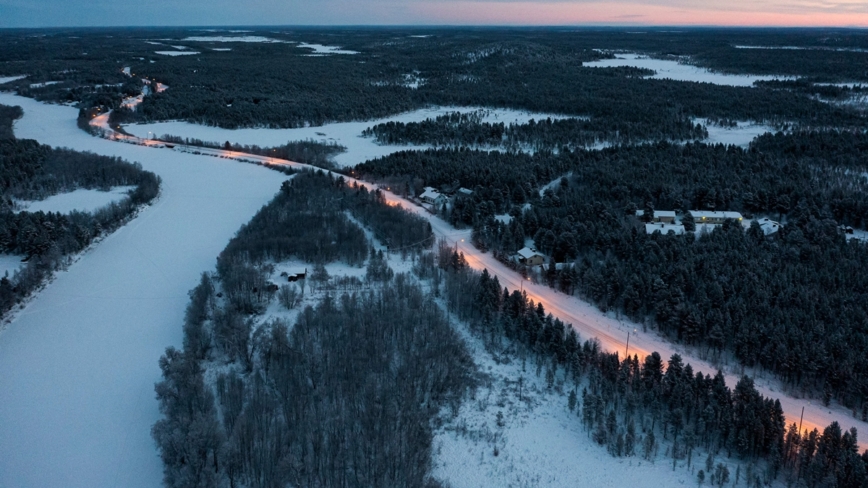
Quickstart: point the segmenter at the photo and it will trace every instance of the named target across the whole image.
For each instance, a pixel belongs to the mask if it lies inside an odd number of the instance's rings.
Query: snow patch
[[[20,75],[18,76],[4,77],[0,77],[0,85],[25,78],[29,75]]]
[[[108,191],[103,191],[87,189],[78,189],[71,192],[54,195],[40,201],[16,201],[17,211],[38,212],[52,212],[65,214],[73,211],[88,212],[93,212],[111,203],[118,202],[128,197],[129,194],[136,186],[117,186]]]
[[[523,369],[521,359],[495,360],[479,341],[468,332],[465,324],[456,324],[479,370],[488,377],[472,398],[465,400],[454,419],[445,411],[446,423],[436,431],[433,443],[433,477],[454,488],[553,487],[580,486],[608,488],[693,485],[693,476],[683,467],[672,469],[671,460],[658,458],[653,464],[638,457],[614,458],[602,447],[595,444],[581,425],[581,419],[567,408],[570,384],[561,385],[563,378],[559,377],[554,388],[549,389],[542,378],[535,374],[534,360],[529,359]],[[498,412],[503,415],[498,426]],[[499,453],[494,454],[495,445]]]
[[[41,88],[52,85],[63,83],[63,81],[45,81],[47,82],[34,83],[29,85],[30,88]]]
[[[711,144],[715,144],[734,145],[742,147],[747,147],[755,138],[767,133],[772,133],[776,132],[775,128],[768,125],[745,121],[738,121],[736,127],[723,127],[713,124],[709,124],[707,119],[702,118],[698,118],[693,121],[705,126],[708,132],[708,137],[704,142]]]
[[[200,52],[194,51],[155,51],[156,54],[159,54],[169,56],[194,55],[199,54],[200,54]]]
[[[356,51],[346,50],[341,49],[340,47],[317,44],[299,43],[297,47],[303,48],[312,49],[315,54],[323,55],[334,54],[345,54],[343,55],[360,54]]]
[[[222,43],[230,42],[253,43],[288,43],[288,41],[281,40],[258,36],[191,36],[180,40],[191,42],[224,42]],[[246,31],[237,31],[241,33]],[[236,31],[228,31],[232,33]]]
[[[7,276],[10,278],[14,276],[15,273],[23,267],[25,263],[21,261],[25,258],[22,256],[6,254],[0,254],[0,277]]]

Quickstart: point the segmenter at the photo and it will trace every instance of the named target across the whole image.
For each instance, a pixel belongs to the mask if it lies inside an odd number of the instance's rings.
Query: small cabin
[[[651,222],[655,223],[674,224],[676,220],[676,215],[675,211],[667,210],[655,210],[652,217]],[[644,215],[644,210],[637,210],[636,213],[637,218],[641,219]]]
[[[533,248],[525,247],[518,251],[516,255],[516,259],[520,264],[524,264],[528,266],[533,266],[540,265],[544,264],[545,260],[545,256]]]

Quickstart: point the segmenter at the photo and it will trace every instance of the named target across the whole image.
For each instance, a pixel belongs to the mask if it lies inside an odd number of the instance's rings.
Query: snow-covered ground
[[[200,52],[196,51],[155,51],[156,54],[158,54],[170,56],[193,55],[200,54]]]
[[[737,49],[750,49],[773,50],[818,50],[844,52],[868,52],[868,49],[858,48],[815,46],[766,46],[744,45],[734,45],[733,47]]]
[[[52,85],[56,84],[63,83],[62,81],[45,81],[47,82],[34,83],[29,85],[31,89],[32,88],[41,88]]]
[[[657,350],[666,359],[677,352],[698,371],[713,375],[719,368],[724,371],[727,383],[732,389],[743,374],[753,375],[759,393],[769,397],[779,398],[789,421],[794,421],[804,406],[804,417],[803,426],[807,429],[816,428],[821,431],[833,421],[837,421],[845,428],[856,427],[862,432],[868,431],[868,423],[855,419],[851,412],[839,406],[824,407],[820,402],[804,399],[782,391],[780,383],[773,377],[746,369],[731,360],[713,364],[699,357],[701,351],[670,342],[651,331],[645,331],[642,325],[630,322],[612,314],[604,314],[592,305],[575,297],[567,296],[543,285],[539,285],[523,280],[520,275],[486,253],[481,252],[470,244],[470,230],[455,230],[447,223],[424,209],[389,192],[383,192],[387,201],[403,207],[428,219],[436,236],[463,252],[469,265],[477,270],[488,269],[490,273],[498,277],[501,284],[511,290],[522,289],[534,301],[541,304],[556,317],[569,324],[584,338],[597,338],[605,351],[619,351],[625,348],[629,333],[630,354],[638,354],[641,358]],[[280,165],[303,166],[296,163],[258,156],[219,150],[203,150],[212,155]],[[868,441],[859,443],[864,448],[868,448]]]
[[[22,262],[23,256],[12,255],[8,254],[0,254],[0,278],[7,275],[11,278],[14,274],[17,271],[23,267],[24,263]]]
[[[17,211],[39,212],[47,212],[68,213],[73,211],[92,212],[111,203],[120,201],[126,198],[129,192],[136,187],[132,186],[112,187],[110,191],[78,189],[71,192],[54,195],[40,201],[16,201]]]
[[[181,41],[204,42],[231,42],[254,43],[287,43],[288,41],[281,40],[258,36],[191,36],[183,39]]]
[[[714,83],[712,84],[735,86],[752,86],[755,81],[779,79],[786,79],[790,77],[772,76],[742,75],[733,75],[713,72],[707,69],[670,60],[655,59],[632,53],[616,54],[616,59],[607,59],[582,63],[586,67],[603,68],[629,66],[654,70],[656,73],[648,78],[661,79],[669,79],[681,81]]]
[[[17,76],[5,77],[0,77],[0,85],[14,81],[25,78],[28,76],[26,75],[21,75]]]
[[[150,435],[150,428],[160,417],[152,388],[160,376],[157,360],[169,344],[180,348],[184,310],[189,300],[187,292],[197,284],[200,272],[213,270],[216,257],[240,226],[248,221],[277,191],[286,175],[234,161],[152,149],[93,137],[76,127],[77,108],[42,103],[5,93],[0,95],[1,104],[22,106],[25,116],[15,124],[16,135],[56,146],[121,157],[139,163],[162,178],[162,194],[152,206],[90,250],[17,313],[0,336],[0,486],[17,487],[160,487],[163,467]]]
[[[538,113],[507,109],[481,109],[477,107],[437,107],[418,110],[371,121],[334,123],[321,126],[290,129],[267,129],[263,128],[225,129],[178,121],[147,124],[135,124],[124,127],[126,131],[138,137],[147,138],[149,132],[158,136],[169,135],[198,139],[211,142],[229,142],[264,147],[280,146],[290,141],[309,140],[341,144],[348,150],[334,158],[336,165],[343,167],[349,167],[373,158],[382,157],[398,151],[426,149],[431,146],[401,145],[379,145],[374,139],[360,136],[364,130],[377,124],[392,121],[408,123],[417,122],[454,112],[468,113],[481,110],[485,113],[484,122],[497,122],[523,124],[532,119],[539,120],[547,118],[567,118],[561,115]]]
[[[847,239],[856,239],[864,242],[868,242],[868,231],[858,229],[854,229],[852,234],[846,234]]]
[[[814,83],[814,85],[819,86],[833,86],[852,89],[858,86],[862,87],[864,86],[868,86],[868,83],[864,82],[847,82],[843,83]]]
[[[314,54],[321,55],[338,54],[349,55],[356,54],[360,52],[348,50],[344,50],[339,47],[335,46],[328,46],[319,44],[299,43],[297,46],[301,48],[312,49]]]
[[[443,416],[448,421],[435,432],[433,444],[433,476],[454,488],[547,487],[669,487],[694,484],[695,477],[680,460],[673,471],[671,459],[665,459],[662,448],[654,463],[644,460],[641,456],[614,458],[601,446],[597,445],[583,428],[579,417],[568,409],[568,395],[572,382],[558,392],[559,386],[549,390],[543,378],[536,376],[533,361],[529,359],[523,372],[521,360],[512,359],[509,363],[494,360],[478,339],[472,336],[462,324],[456,322],[455,326],[461,332],[478,368],[491,379],[478,389],[473,399],[465,400],[454,419],[447,411]],[[694,465],[700,463],[703,457],[694,454]],[[497,424],[497,414],[502,413],[502,427]],[[521,378],[521,399],[519,399],[519,378]]]
[[[711,144],[716,144],[721,143],[725,145],[734,145],[742,147],[746,147],[757,137],[766,133],[775,132],[775,128],[767,125],[743,121],[737,122],[737,127],[722,127],[717,125],[709,124],[707,119],[695,119],[695,122],[705,126],[708,132],[708,138],[702,141]]]

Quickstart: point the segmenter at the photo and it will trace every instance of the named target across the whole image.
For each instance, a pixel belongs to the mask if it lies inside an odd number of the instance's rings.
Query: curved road
[[[436,236],[463,252],[470,266],[478,270],[486,269],[500,280],[501,285],[513,290],[520,289],[536,302],[542,304],[548,312],[574,328],[583,339],[597,338],[603,349],[624,355],[627,350],[629,332],[629,354],[643,357],[656,350],[666,361],[676,352],[697,371],[714,375],[719,367],[698,358],[694,349],[671,343],[653,332],[644,332],[641,325],[607,316],[591,305],[575,297],[565,295],[546,286],[529,282],[489,254],[481,252],[470,244],[470,230],[457,230],[446,222],[413,203],[380,187],[389,202],[400,205],[428,219]],[[781,390],[781,384],[767,373],[757,376],[753,373],[757,390],[767,397],[780,399],[788,424],[801,423],[803,431],[816,428],[820,432],[835,420],[845,429],[855,427],[863,434],[860,448],[868,450],[868,424],[854,417],[851,412],[840,406],[825,407],[817,400],[795,398]],[[230,151],[202,148],[194,148],[202,153],[220,157],[249,160],[268,165],[284,165],[302,168],[310,166],[290,161]],[[738,365],[733,365],[723,370],[728,384],[733,389],[743,372],[753,374]],[[116,139],[139,144],[159,146],[163,144],[111,132]],[[345,176],[347,180],[374,189],[378,186]],[[108,131],[107,114],[95,124]]]

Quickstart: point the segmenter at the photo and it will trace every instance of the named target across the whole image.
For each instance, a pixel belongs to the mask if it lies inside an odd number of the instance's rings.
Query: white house
[[[419,197],[422,202],[428,204],[433,205],[439,208],[448,201],[447,197],[431,187],[425,187],[423,192]]]
[[[723,224],[726,220],[731,219],[740,222],[744,219],[739,212],[725,211],[709,211],[691,210],[690,213],[693,217],[696,224]]]
[[[758,220],[757,221],[763,231],[765,235],[770,235],[776,233],[780,230],[782,226],[779,222],[773,221],[767,218],[763,218]]]
[[[516,259],[519,263],[524,264],[529,266],[542,265],[545,260],[545,256],[534,249],[529,247],[524,247],[518,251],[516,255]]]

